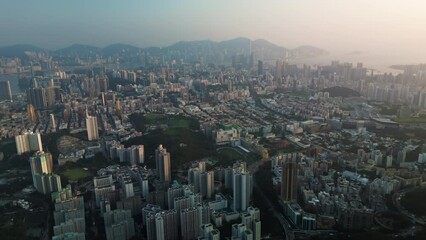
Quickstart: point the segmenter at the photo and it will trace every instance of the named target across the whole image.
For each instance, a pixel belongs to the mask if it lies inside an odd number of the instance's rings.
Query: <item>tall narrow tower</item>
[[[251,173],[247,171],[238,172],[238,171],[234,173],[233,174],[233,210],[236,211],[245,211],[249,206],[252,194],[253,186],[253,177]]]
[[[11,90],[10,83],[9,81],[0,81],[0,100],[7,100],[12,101],[12,94]]]
[[[99,139],[99,135],[98,128],[97,117],[93,116],[89,116],[87,113],[87,108],[86,111],[86,125],[88,137],[89,142],[90,141]]]
[[[170,182],[171,180],[171,170],[170,153],[161,145],[159,145],[155,152],[157,174],[161,182]]]
[[[297,200],[297,164],[295,160],[296,159],[288,159],[287,161],[283,163],[282,167],[281,180],[281,198],[284,202]]]

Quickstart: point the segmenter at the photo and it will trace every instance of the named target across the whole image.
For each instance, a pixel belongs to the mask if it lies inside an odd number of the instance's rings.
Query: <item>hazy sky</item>
[[[182,40],[226,40],[242,36],[254,39],[263,38],[280,45],[291,48],[306,44],[317,46],[332,52],[349,52],[353,51],[376,52],[382,54],[400,55],[426,58],[426,0],[210,0],[177,0],[173,1],[161,0],[127,0],[123,1],[113,0],[0,0],[0,46],[21,43],[28,43],[51,49],[56,49],[75,43],[91,44],[101,46],[119,42],[132,44],[140,47],[153,46],[164,46]]]

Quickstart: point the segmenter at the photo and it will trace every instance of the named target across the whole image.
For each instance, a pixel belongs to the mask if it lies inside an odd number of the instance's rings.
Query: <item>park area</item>
[[[170,152],[172,167],[176,168],[181,165],[190,162],[210,156],[214,153],[214,143],[209,139],[199,130],[199,126],[197,120],[188,117],[177,115],[172,116],[163,114],[134,114],[129,117],[132,123],[138,131],[144,131],[153,125],[155,128],[142,136],[133,138],[123,144],[127,147],[134,145],[144,144],[145,150],[145,162],[148,167],[155,167],[155,163],[154,159],[155,149],[161,144]],[[162,125],[167,125],[167,128],[159,127]]]
[[[228,147],[224,147],[226,148],[221,148],[217,150],[217,152],[216,157],[217,161],[216,165],[225,167],[230,166],[238,160],[241,160],[246,161],[246,157],[244,156],[239,152],[236,149]]]
[[[405,193],[401,200],[401,205],[407,210],[411,213],[415,214],[417,217],[421,217],[426,216],[426,203],[425,205],[424,201],[426,198],[426,189],[421,188],[423,189],[417,189],[414,191],[409,191]]]
[[[422,116],[420,117],[411,117],[399,118],[395,118],[394,121],[403,124],[417,124],[426,123],[426,116]]]
[[[97,171],[102,168],[106,167],[110,165],[117,164],[115,161],[105,158],[101,153],[97,153],[94,157],[83,159],[81,159],[76,162],[68,162],[63,165],[56,167],[58,168],[53,171],[63,177],[63,180],[71,181],[75,182],[87,180],[96,175]]]
[[[71,168],[73,169],[68,169],[63,172],[64,177],[71,181],[77,181],[86,177],[90,176],[91,174],[83,169],[79,168]]]
[[[229,147],[225,147],[217,149],[213,141],[207,137],[204,133],[199,130],[199,126],[197,120],[188,117],[177,115],[172,116],[161,114],[133,114],[130,118],[137,130],[142,131],[149,126],[156,126],[157,128],[140,137],[133,138],[123,144],[127,147],[134,145],[144,144],[145,150],[145,162],[148,167],[155,167],[154,154],[157,147],[161,144],[171,153],[172,167],[177,168],[182,165],[193,161],[208,157],[212,157],[215,163],[214,166],[221,166],[226,167],[231,165],[238,160],[246,161],[249,164],[261,158],[253,153],[246,153],[236,148]],[[159,128],[160,125],[167,125],[167,128]]]
[[[163,125],[167,125],[168,128],[186,128],[194,130],[199,130],[199,125],[197,120],[188,117],[177,115],[155,114],[133,114],[130,116],[130,120],[137,129],[141,131],[146,131],[147,127],[155,125],[156,126]]]

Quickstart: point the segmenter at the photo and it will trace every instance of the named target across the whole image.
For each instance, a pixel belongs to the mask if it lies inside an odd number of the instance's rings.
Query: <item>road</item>
[[[263,200],[268,206],[269,212],[279,221],[283,228],[286,236],[285,240],[294,240],[295,238],[294,233],[292,229],[290,224],[288,222],[280,212],[280,210],[275,207],[268,198],[263,192],[263,190],[259,188],[255,180],[253,186],[255,188],[260,195]]]
[[[258,187],[256,181],[253,181],[253,185],[254,189],[258,192],[263,200],[267,205],[270,213],[279,221],[283,228],[285,233],[286,238],[284,239],[289,240],[294,240],[295,236],[290,224],[285,218],[281,212],[281,209],[277,209],[272,203],[269,199],[264,193],[262,189]],[[253,175],[264,162],[264,161],[260,160],[253,163],[248,166],[248,169]]]
[[[392,195],[392,199],[393,203],[396,207],[398,211],[407,217],[411,220],[421,225],[426,226],[426,222],[421,219],[417,218],[416,217],[414,214],[410,213],[402,207],[400,203],[400,199],[405,195],[405,193],[412,191],[415,191],[421,188],[416,187],[418,188],[412,188],[401,190],[397,192],[396,192]]]

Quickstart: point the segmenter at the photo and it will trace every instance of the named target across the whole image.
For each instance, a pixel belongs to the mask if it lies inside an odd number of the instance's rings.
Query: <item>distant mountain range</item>
[[[163,48],[156,47],[142,48],[126,44],[117,43],[101,48],[94,46],[79,44],[74,44],[68,47],[53,51],[30,45],[23,44],[11,46],[0,47],[0,56],[11,57],[24,57],[28,55],[28,52],[45,52],[55,56],[73,55],[84,56],[94,54],[101,55],[106,57],[120,55],[124,53],[130,55],[139,53],[143,51],[151,55],[169,55],[178,59],[198,59],[202,57],[208,62],[212,62],[219,60],[230,59],[230,56],[236,56],[241,55],[248,56],[250,52],[254,53],[257,59],[261,59],[270,60],[288,57],[295,58],[308,58],[328,54],[326,50],[311,46],[303,46],[293,49],[288,49],[277,45],[263,39],[251,40],[247,38],[238,38],[219,42],[207,40],[199,41],[182,41]]]
[[[11,46],[0,47],[0,56],[7,57],[16,57],[23,58],[27,56],[26,52],[41,52],[46,51],[38,47],[32,45],[26,44],[19,44]]]

